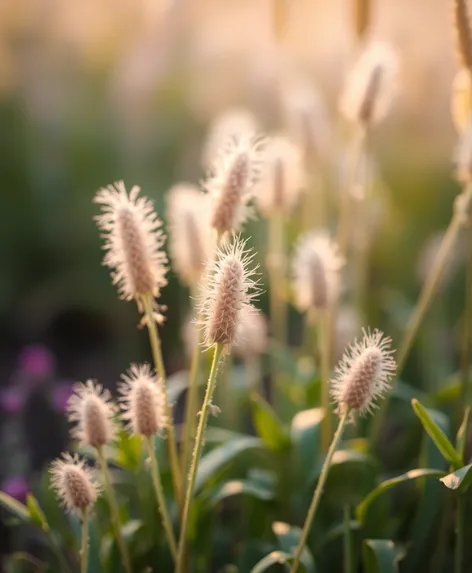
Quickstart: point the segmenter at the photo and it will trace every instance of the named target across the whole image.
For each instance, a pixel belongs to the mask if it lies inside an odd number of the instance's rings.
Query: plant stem
[[[340,420],[336,431],[325,459],[321,472],[303,528],[301,538],[295,553],[290,573],[296,573],[299,565],[301,556],[307,540],[322,494],[327,477],[330,465],[338,444],[340,440],[349,415],[349,410],[347,407]]]
[[[82,512],[81,540],[81,564],[80,569],[81,573],[87,573],[88,563],[88,551],[89,547],[88,532],[88,509],[83,509]]]
[[[329,390],[329,383],[331,359],[331,341],[332,337],[328,322],[329,320],[329,315],[325,314],[317,321],[317,339],[320,361],[321,395],[321,404],[324,411],[324,416],[321,429],[321,438],[322,446],[324,453],[328,450],[332,435],[332,420]]]
[[[198,465],[200,458],[204,440],[203,440],[207,422],[209,410],[216,383],[216,376],[219,362],[222,354],[223,348],[219,343],[215,347],[212,365],[207,385],[204,399],[201,411],[199,415],[199,421],[189,474],[184,507],[182,515],[181,528],[178,549],[178,554],[175,573],[183,573],[185,561],[186,544],[187,530],[191,503],[195,482]]]
[[[462,566],[464,554],[464,529],[465,507],[465,497],[460,493],[457,497],[457,524],[456,535],[455,558],[454,573],[462,573]]]
[[[344,573],[353,573],[353,568],[351,548],[351,540],[350,517],[350,509],[349,504],[345,504],[343,509],[344,515],[343,519],[344,525]]]
[[[282,212],[276,212],[269,218],[268,241],[269,248],[267,265],[269,276],[270,287],[269,292],[270,316],[273,338],[284,348],[286,336],[287,319],[285,303],[283,295],[285,284],[285,252],[284,221]],[[277,407],[279,396],[283,381],[280,370],[277,365],[275,359],[271,360],[272,385],[274,396],[274,402]]]
[[[182,486],[179,462],[178,458],[172,410],[169,402],[166,384],[166,375],[162,356],[161,345],[153,314],[152,301],[153,303],[152,294],[143,296],[143,302],[147,320],[147,324],[155,369],[160,379],[165,403],[165,410],[168,421],[167,438],[169,453],[169,458],[177,505],[182,508]]]
[[[462,344],[461,353],[461,397],[462,403],[467,404],[469,397],[468,387],[469,383],[469,379],[471,344],[472,314],[472,226],[468,231],[468,237],[467,246],[468,250],[466,276],[465,307],[463,319]]]
[[[97,449],[105,487],[105,492],[110,510],[111,518],[117,541],[123,562],[123,565],[127,573],[131,573],[132,570],[128,553],[121,530],[118,507],[112,486],[109,472],[107,462],[104,455],[102,446]]]
[[[145,438],[145,445],[147,449],[151,464],[151,469],[152,479],[158,506],[161,516],[165,532],[168,540],[171,553],[174,561],[177,556],[177,548],[171,522],[167,509],[165,496],[160,476],[157,459],[154,447],[153,438],[149,436]]]

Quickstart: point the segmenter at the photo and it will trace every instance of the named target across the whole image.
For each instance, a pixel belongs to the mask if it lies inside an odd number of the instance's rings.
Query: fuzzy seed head
[[[292,265],[293,286],[296,304],[300,311],[306,311],[310,310],[321,311],[327,310],[337,298],[339,290],[340,272],[344,264],[344,260],[340,255],[336,244],[324,232],[310,232],[301,237],[296,247]]]
[[[73,456],[66,452],[62,457],[52,462],[50,469],[51,479],[52,486],[56,491],[64,506],[71,511],[81,512],[88,509],[93,506],[100,492],[100,486],[94,481],[91,469],[86,466],[84,461],[79,459],[77,455]]]
[[[347,408],[361,415],[369,414],[376,407],[375,400],[383,396],[390,386],[390,381],[396,371],[396,363],[392,356],[394,352],[391,348],[391,338],[385,338],[382,332],[376,330],[372,333],[363,329],[363,338],[359,343],[357,339],[347,348],[343,357],[335,369],[335,378],[331,380],[331,395],[338,408],[338,413],[342,414]]]
[[[113,418],[117,408],[112,404],[110,393],[99,384],[95,384],[90,379],[86,383],[74,385],[74,392],[68,401],[67,408],[69,421],[77,423],[72,432],[72,436],[77,439],[84,445],[88,445],[95,448],[99,448],[114,440],[116,431],[115,424]]]
[[[203,318],[200,325],[203,329],[205,346],[210,347],[216,344],[221,344],[228,350],[231,345],[238,342],[238,326],[245,312],[256,312],[251,302],[259,292],[257,284],[252,278],[257,268],[252,267],[254,255],[246,249],[246,243],[240,239],[236,238],[218,250],[215,260],[211,262],[208,271],[209,279],[203,289],[199,305],[199,311]]]
[[[341,111],[348,120],[367,126],[380,122],[387,115],[395,93],[398,64],[396,55],[392,48],[385,44],[377,43],[369,47],[363,54],[349,75],[341,101]]]
[[[254,193],[254,185],[258,179],[261,168],[263,140],[255,138],[252,134],[242,134],[227,140],[216,157],[212,168],[210,177],[204,182],[204,187],[210,198],[210,225],[221,236],[227,233],[237,231],[251,215],[250,203]]]
[[[120,399],[122,406],[122,419],[126,422],[131,433],[147,437],[162,433],[167,426],[167,420],[165,412],[165,404],[161,381],[153,374],[149,365],[131,365],[126,375],[122,376],[123,381],[118,389],[122,395]]]
[[[463,68],[457,72],[453,81],[451,99],[451,114],[455,128],[459,134],[463,134],[465,131],[471,117],[472,105],[472,78],[470,69]]]
[[[459,62],[463,67],[468,68],[472,71],[472,33],[468,11],[467,0],[453,0],[453,14],[454,28],[456,40],[456,51]]]
[[[266,214],[276,211],[287,213],[295,204],[304,185],[304,175],[302,163],[302,155],[298,147],[287,138],[283,136],[274,136],[268,142],[265,155],[266,159],[259,183],[256,186],[256,199],[259,207]]]
[[[240,314],[238,324],[236,337],[237,343],[234,347],[234,354],[242,359],[254,358],[262,354],[267,350],[268,340],[268,323],[266,317],[254,309],[251,305],[250,307],[244,307]]]
[[[161,288],[168,283],[165,278],[167,258],[162,248],[165,238],[161,228],[162,223],[158,218],[149,199],[139,196],[140,190],[139,186],[134,186],[128,196],[123,181],[99,190],[93,201],[101,205],[102,214],[95,218],[105,240],[104,247],[107,251],[102,263],[112,269],[113,284],[117,284],[121,299],[130,300],[149,293],[158,298]]]
[[[185,184],[178,184],[171,189],[168,195],[167,209],[170,237],[170,250],[173,268],[179,275],[183,283],[189,286],[196,284],[200,278],[203,269],[210,254],[212,246],[212,239],[209,221],[209,206],[206,195],[194,186]]]

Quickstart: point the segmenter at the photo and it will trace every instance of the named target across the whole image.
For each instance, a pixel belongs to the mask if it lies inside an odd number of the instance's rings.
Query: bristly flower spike
[[[113,418],[116,412],[116,408],[111,401],[111,394],[99,384],[94,384],[90,379],[86,383],[74,385],[74,394],[69,398],[67,408],[69,421],[77,423],[72,432],[73,437],[77,438],[83,445],[88,445],[98,449],[114,440],[116,432],[115,422]]]
[[[61,457],[52,462],[50,469],[51,478],[51,482],[59,497],[66,508],[79,513],[89,509],[93,506],[100,492],[100,486],[94,481],[91,469],[87,467],[84,461],[79,459],[77,454],[73,456],[68,453],[64,453]]]
[[[397,86],[397,79],[398,63],[396,54],[388,44],[376,43],[368,47],[352,70],[347,79],[347,83],[340,102],[341,111],[347,119],[366,127],[379,122],[387,115],[395,94]]]
[[[345,413],[346,409],[358,414],[363,415],[370,413],[378,407],[374,402],[383,396],[390,387],[390,381],[396,373],[396,363],[393,357],[395,351],[391,349],[391,339],[384,337],[383,333],[376,329],[372,332],[363,329],[363,339],[359,342],[356,338],[346,350],[344,355],[335,370],[335,377],[331,381],[331,396],[338,407],[336,412],[340,415]]]
[[[149,438],[157,434],[162,434],[167,425],[164,396],[161,385],[148,364],[131,366],[126,375],[122,376],[123,381],[118,389],[122,395],[120,399],[122,406],[122,419],[126,422],[131,433]]]
[[[209,348],[218,344],[228,351],[232,344],[237,342],[240,320],[248,313],[258,312],[250,302],[261,292],[252,278],[258,268],[253,266],[254,253],[246,249],[246,242],[238,237],[218,250],[215,259],[211,262],[208,271],[209,280],[202,288],[202,293],[198,306],[202,319],[200,323],[204,337],[203,344]]]
[[[127,194],[123,180],[99,190],[93,201],[101,205],[102,215],[94,217],[105,241],[104,248],[107,252],[102,263],[111,268],[113,283],[118,286],[120,297],[125,300],[136,299],[140,308],[140,298],[147,295],[158,297],[162,288],[166,285],[167,257],[162,247],[166,239],[161,229],[162,224],[154,210],[152,203],[148,198],[139,196],[140,188],[134,185]]]

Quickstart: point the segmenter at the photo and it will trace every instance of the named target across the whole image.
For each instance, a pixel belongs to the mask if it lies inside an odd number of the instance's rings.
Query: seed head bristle
[[[390,387],[389,383],[396,371],[396,363],[392,356],[394,352],[391,348],[391,338],[385,338],[382,332],[376,330],[372,333],[368,330],[363,330],[363,338],[359,343],[356,338],[346,350],[344,355],[335,370],[335,377],[331,381],[331,395],[338,408],[338,414],[342,414],[348,409],[361,415],[369,414],[376,407],[375,400],[383,396]]]
[[[153,373],[148,363],[141,365],[132,365],[126,374],[122,376],[123,382],[119,385],[119,390],[122,395],[120,399],[122,407],[122,419],[127,423],[129,431],[133,434],[149,437],[162,433],[167,426],[167,418],[165,412],[165,402],[161,382]]]
[[[251,134],[242,134],[227,140],[216,157],[209,177],[204,183],[204,187],[210,197],[210,225],[221,236],[238,230],[251,214],[250,204],[254,193],[254,185],[259,177],[262,161],[262,150],[265,140],[256,138]]]
[[[215,260],[211,262],[208,271],[209,279],[203,289],[198,306],[202,319],[200,325],[203,329],[204,339],[204,345],[210,347],[216,344],[222,344],[227,351],[233,343],[237,343],[238,325],[243,312],[256,312],[251,302],[260,291],[257,287],[257,283],[251,278],[255,273],[257,267],[252,267],[254,255],[246,247],[246,243],[239,238],[235,238],[232,242],[228,243],[218,250]]]
[[[258,205],[263,212],[269,214],[275,211],[287,213],[295,204],[305,183],[302,162],[302,155],[297,146],[284,136],[273,136],[268,142],[266,149],[266,159],[259,183],[256,186],[255,194]]]
[[[398,64],[396,55],[392,48],[386,44],[376,43],[367,48],[349,75],[341,100],[340,109],[347,119],[365,126],[380,122],[387,114],[393,99],[396,88],[396,80]]]
[[[116,412],[116,408],[111,401],[111,396],[109,391],[105,389],[99,384],[94,384],[90,379],[85,383],[75,385],[73,394],[69,399],[67,407],[69,421],[77,423],[72,432],[73,437],[77,439],[84,445],[88,445],[97,449],[114,440],[116,432],[115,422],[113,418]]]
[[[250,307],[243,307],[239,317],[236,335],[237,342],[234,346],[234,354],[242,359],[246,359],[259,356],[267,350],[268,340],[268,323],[266,317],[255,310],[251,305]]]
[[[94,481],[91,469],[87,467],[84,461],[79,459],[77,454],[73,456],[68,453],[64,453],[61,458],[56,459],[50,466],[51,484],[56,491],[63,504],[67,509],[78,512],[89,509],[93,506],[101,490],[101,486]]]
[[[467,0],[453,0],[453,18],[456,41],[456,52],[460,65],[472,71],[472,31],[470,26],[470,22],[467,4]]]
[[[209,223],[209,206],[206,195],[194,186],[185,184],[178,184],[169,191],[167,205],[167,213],[170,237],[170,250],[173,268],[179,275],[183,283],[189,286],[197,283],[201,276],[202,271],[210,254],[212,243],[211,229]]]
[[[108,251],[102,263],[112,269],[113,284],[118,285],[120,297],[126,300],[138,299],[143,295],[159,296],[161,288],[167,284],[165,277],[167,258],[162,248],[165,238],[161,228],[162,223],[158,218],[149,199],[139,196],[140,190],[139,186],[134,186],[128,196],[123,181],[99,190],[93,201],[101,205],[102,214],[95,218],[105,240],[104,248]]]
[[[309,232],[301,237],[296,247],[292,264],[293,287],[297,307],[302,311],[316,310],[321,311],[327,310],[337,298],[339,292],[340,272],[344,264],[344,259],[340,256],[337,246],[325,232]]]

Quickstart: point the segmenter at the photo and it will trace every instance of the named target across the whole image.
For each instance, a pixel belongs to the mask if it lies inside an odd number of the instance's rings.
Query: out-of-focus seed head
[[[231,141],[246,137],[256,137],[259,130],[258,122],[252,112],[244,108],[232,108],[217,116],[211,125],[203,150],[202,161],[204,168],[211,171],[214,166],[215,159],[218,155]]]
[[[209,223],[210,208],[207,196],[194,186],[185,184],[178,184],[169,191],[167,202],[167,215],[169,226],[171,259],[174,269],[179,275],[183,283],[189,286],[196,284],[200,278],[203,269],[210,254],[212,246],[212,235]]]
[[[240,313],[236,336],[237,344],[234,345],[233,350],[235,355],[243,359],[253,358],[261,355],[267,350],[268,342],[268,323],[265,316],[255,310],[251,305],[250,307],[244,307]]]
[[[468,11],[467,0],[453,0],[453,18],[456,43],[456,51],[459,62],[463,67],[468,68],[472,71],[472,33]]]
[[[114,440],[116,431],[115,423],[113,418],[116,412],[116,407],[112,404],[110,393],[99,384],[95,384],[90,379],[86,383],[74,385],[74,392],[68,401],[67,408],[69,421],[77,423],[71,434],[83,444],[91,446],[95,448],[99,448]]]
[[[273,136],[268,142],[265,154],[266,159],[260,180],[256,187],[255,193],[257,204],[264,213],[269,214],[275,211],[286,213],[294,206],[305,183],[301,152],[297,146],[287,138],[283,136]]]
[[[66,452],[62,457],[52,462],[50,469],[52,487],[56,490],[58,496],[66,508],[72,511],[79,512],[90,509],[94,504],[101,490],[100,486],[94,481],[91,469],[86,466],[84,461],[79,459],[77,455],[73,456]]]
[[[226,141],[215,158],[210,176],[204,183],[204,187],[210,198],[210,225],[220,237],[231,232],[236,232],[251,215],[250,203],[254,194],[254,186],[259,177],[263,158],[262,152],[264,140],[256,138],[251,134],[241,134]]]
[[[341,100],[340,107],[343,114],[347,119],[366,127],[379,122],[387,115],[397,88],[397,81],[398,63],[396,54],[388,44],[376,43],[367,48],[348,76],[347,81]]]
[[[369,25],[370,25],[372,8],[371,5],[371,0],[354,0],[354,12],[353,16],[354,24],[354,29],[356,36],[359,41],[363,40],[368,31]]]
[[[257,268],[252,267],[254,255],[246,247],[246,243],[239,238],[235,238],[232,242],[228,243],[218,250],[215,260],[211,262],[208,271],[209,280],[203,288],[198,307],[202,319],[199,324],[203,328],[204,340],[204,345],[210,347],[219,344],[223,345],[227,352],[233,343],[237,343],[239,323],[245,312],[256,312],[251,302],[260,291],[257,287],[257,283],[252,279]]]
[[[139,196],[140,190],[139,186],[134,186],[128,196],[124,183],[120,181],[98,191],[93,201],[101,206],[102,214],[95,218],[105,240],[104,247],[107,251],[102,263],[112,269],[113,283],[118,286],[120,297],[126,300],[139,299],[140,296],[151,294],[158,298],[161,288],[167,284],[165,277],[167,258],[162,248],[165,238],[161,228],[162,223],[158,218],[149,199]]]
[[[344,305],[339,308],[336,314],[336,320],[334,338],[334,361],[337,362],[341,359],[347,346],[361,330],[361,323],[359,315],[354,307]]]
[[[464,185],[470,184],[472,180],[472,120],[469,120],[466,128],[459,140],[455,153],[456,176],[459,182]]]
[[[361,415],[369,414],[376,406],[375,401],[383,396],[390,387],[390,380],[394,377],[396,370],[396,363],[393,357],[394,350],[391,349],[391,338],[385,338],[382,332],[376,330],[372,333],[363,329],[363,337],[360,342],[356,339],[346,350],[344,355],[335,370],[335,377],[331,381],[331,395],[338,408],[338,414],[342,415],[348,409]]]
[[[122,395],[120,399],[122,406],[122,419],[126,422],[131,433],[147,437],[162,434],[167,425],[167,418],[165,412],[165,402],[161,381],[156,378],[148,364],[131,366],[126,375],[122,376],[123,381],[120,385],[119,390]]]
[[[471,118],[472,104],[472,77],[470,69],[463,68],[457,72],[453,81],[451,99],[451,114],[455,128],[460,135],[464,133]]]
[[[309,232],[301,237],[296,247],[292,263],[293,288],[296,304],[300,311],[323,311],[328,309],[337,298],[339,292],[340,272],[344,264],[344,260],[340,255],[336,244],[323,232]]]

